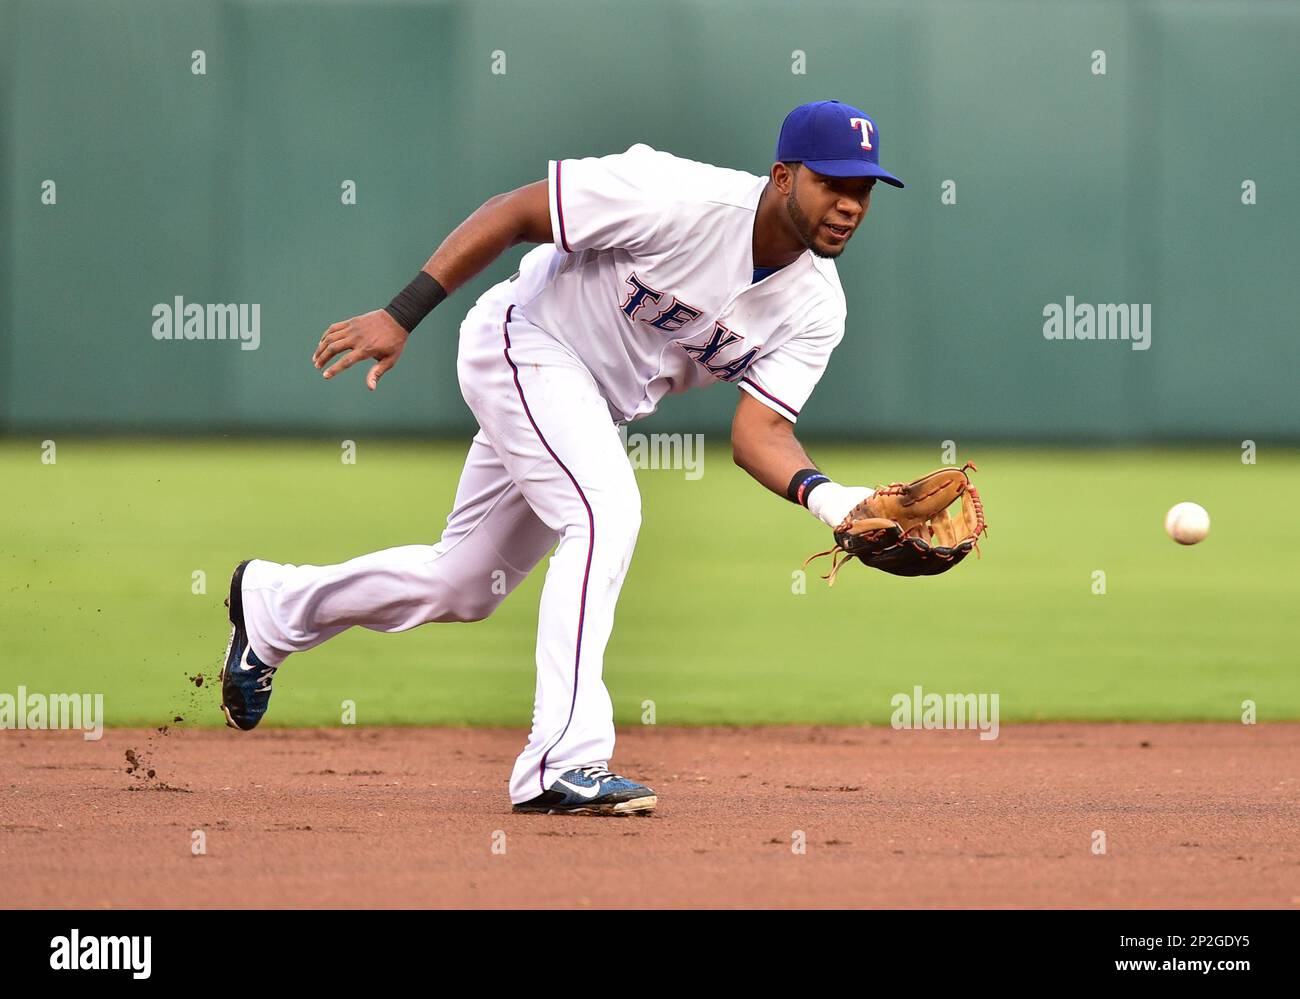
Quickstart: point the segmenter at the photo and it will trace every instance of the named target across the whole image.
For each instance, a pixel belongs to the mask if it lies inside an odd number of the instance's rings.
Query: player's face
[[[817,256],[834,259],[839,256],[866,215],[869,208],[871,193],[876,182],[874,178],[854,177],[841,178],[823,175],[801,166],[795,174],[786,203],[790,220],[801,241]]]

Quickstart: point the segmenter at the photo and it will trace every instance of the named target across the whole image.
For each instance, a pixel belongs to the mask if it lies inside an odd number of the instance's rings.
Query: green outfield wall
[[[0,430],[23,435],[74,431],[166,434],[299,432],[460,434],[474,427],[453,370],[457,327],[475,296],[514,270],[520,246],[447,302],[418,330],[401,363],[372,395],[357,374],[324,384],[308,358],[326,324],[385,304],[454,226],[491,195],[545,177],[548,159],[613,153],[641,141],[686,157],[766,174],[784,113],[803,101],[834,97],[866,108],[880,123],[882,159],[909,187],[877,190],[869,220],[838,264],[850,308],[847,334],[800,424],[803,433],[884,439],[1300,440],[1300,283],[1297,108],[1300,3],[1198,2],[664,2],[334,2],[330,0],[7,0],[0,16]],[[257,306],[258,344],[155,340],[155,306],[182,301]],[[1065,305],[1150,309],[1145,341],[1048,339],[1044,313]],[[726,385],[666,401],[655,425],[723,432],[736,390]]]

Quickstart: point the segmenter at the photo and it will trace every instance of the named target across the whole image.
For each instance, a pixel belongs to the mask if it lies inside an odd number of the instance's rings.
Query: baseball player
[[[653,412],[664,395],[725,380],[739,387],[732,431],[734,460],[761,484],[803,506],[833,529],[872,489],[840,485],[819,472],[794,435],[794,424],[845,330],[846,304],[834,263],[865,219],[876,182],[904,185],[879,165],[880,135],[873,119],[855,107],[829,99],[800,106],[785,117],[767,177],[695,162],[638,143],[613,156],[549,161],[548,178],[488,200],[447,237],[412,282],[387,307],[327,327],[312,358],[327,380],[369,358],[368,389],[398,362],[410,332],[432,309],[517,243],[535,243],[514,275],[482,294],[459,327],[458,376],[463,396],[479,423],[440,542],[400,546],[324,567],[248,559],[235,569],[228,598],[232,631],[223,669],[222,698],[228,725],[253,729],[267,710],[273,675],[290,654],[306,651],[354,626],[395,633],[430,622],[483,620],[551,549],[539,610],[532,731],[513,768],[508,790],[515,812],[648,813],[658,802],[652,789],[608,770],[615,743],[612,702],[602,679],[603,657],[641,523],[640,497],[619,427]]]

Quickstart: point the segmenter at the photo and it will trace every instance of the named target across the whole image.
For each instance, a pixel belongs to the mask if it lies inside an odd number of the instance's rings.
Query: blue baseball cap
[[[879,134],[873,119],[859,109],[835,100],[824,100],[799,106],[789,113],[782,124],[776,149],[776,161],[800,161],[817,173],[837,177],[874,177],[902,189],[903,183],[879,166]]]

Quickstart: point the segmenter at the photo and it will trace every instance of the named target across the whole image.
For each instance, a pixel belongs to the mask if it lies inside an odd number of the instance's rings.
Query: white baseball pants
[[[393,633],[434,621],[476,621],[487,617],[558,541],[548,566],[541,598],[536,655],[537,677],[531,735],[510,777],[510,798],[516,804],[537,796],[568,768],[608,764],[615,742],[612,704],[602,679],[603,656],[612,628],[616,601],[629,566],[641,520],[639,491],[617,427],[590,372],[568,349],[525,319],[521,308],[490,294],[480,299],[461,326],[458,371],[462,394],[481,425],[472,442],[445,531],[436,545],[408,545],[365,555],[337,565],[317,566],[251,561],[243,580],[245,619],[253,649],[266,663],[277,665],[291,653],[310,649],[352,626]]]

